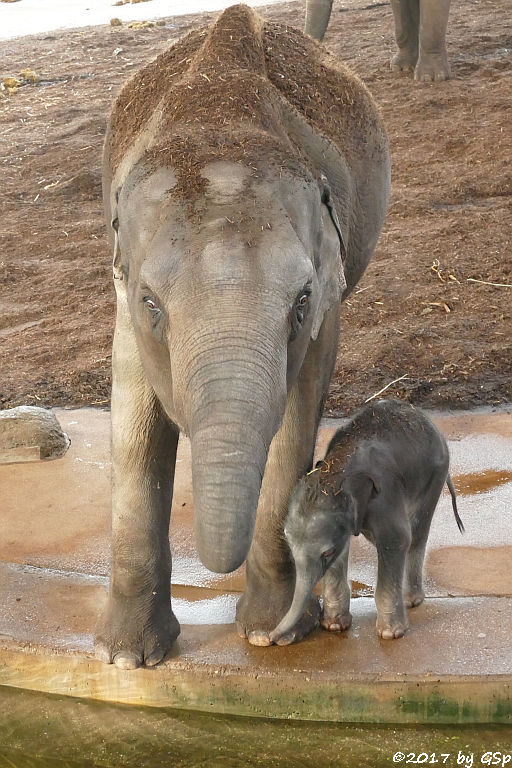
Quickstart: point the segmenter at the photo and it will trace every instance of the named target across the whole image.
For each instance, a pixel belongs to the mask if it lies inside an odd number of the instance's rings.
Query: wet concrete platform
[[[448,494],[442,495],[433,523],[425,567],[427,600],[410,613],[411,629],[403,640],[382,641],[376,636],[373,591],[376,573],[376,551],[361,537],[353,540],[351,562],[353,627],[345,634],[332,634],[319,629],[294,647],[254,648],[237,636],[233,622],[236,602],[244,584],[244,568],[227,576],[210,573],[199,562],[194,545],[189,445],[180,441],[170,535],[173,553],[173,604],[183,632],[165,662],[156,668],[125,671],[98,663],[93,656],[93,628],[106,596],[109,561],[110,502],[109,413],[97,410],[56,410],[56,415],[73,442],[67,456],[51,462],[25,462],[0,466],[0,685],[122,703],[270,717],[361,722],[512,722],[512,413],[508,411],[432,415],[450,443],[452,476],[459,495],[459,509],[467,531],[462,537],[456,527]],[[321,426],[318,450],[320,456],[337,423],[330,421]]]

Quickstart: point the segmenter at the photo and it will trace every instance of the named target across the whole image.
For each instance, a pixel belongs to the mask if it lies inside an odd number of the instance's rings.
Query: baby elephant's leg
[[[416,607],[423,602],[425,595],[423,588],[423,565],[427,541],[431,525],[432,518],[446,479],[446,473],[443,466],[440,471],[435,471],[431,479],[426,493],[417,512],[411,521],[411,529],[412,539],[406,562],[405,591],[404,595],[405,603],[408,608]]]
[[[378,635],[384,639],[392,639],[402,637],[408,628],[408,620],[403,598],[403,585],[406,555],[411,541],[410,526],[401,495],[398,493],[385,495],[381,493],[370,502],[372,524],[371,529],[373,533],[378,554],[378,575],[375,597],[378,615],[377,626]]]
[[[323,595],[323,607],[321,625],[326,629],[332,631],[343,631],[349,628],[353,619],[349,611],[351,591],[347,578],[350,543],[350,539],[348,539],[345,547],[326,572],[322,581]]]

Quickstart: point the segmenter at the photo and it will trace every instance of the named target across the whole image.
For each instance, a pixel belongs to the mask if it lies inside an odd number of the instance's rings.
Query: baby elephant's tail
[[[464,526],[458,512],[457,506],[456,495],[455,489],[450,475],[448,473],[446,481],[451,496],[453,509],[455,518],[460,532],[463,533],[465,530]]]

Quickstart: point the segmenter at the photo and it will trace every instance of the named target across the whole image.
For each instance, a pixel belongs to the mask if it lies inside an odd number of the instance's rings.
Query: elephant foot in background
[[[451,78],[451,72],[446,53],[434,54],[420,54],[419,59],[417,52],[409,49],[400,49],[396,55],[391,58],[390,65],[391,69],[396,72],[409,72],[414,71],[414,79],[419,82],[441,82]]]
[[[414,80],[422,82],[441,82],[451,78],[451,72],[446,51],[436,54],[425,54],[420,52],[420,55],[414,71]]]
[[[98,659],[109,664],[113,663],[118,667],[125,670],[134,669],[144,664],[150,668],[161,662],[180,633],[180,625],[172,611],[169,598],[157,605],[145,598],[124,597],[110,600],[96,630],[95,654]]]
[[[251,590],[249,595],[246,590],[237,604],[236,621],[238,634],[252,645],[261,646],[268,646],[272,644],[269,636],[271,631],[279,622],[286,613],[291,603],[293,592],[293,584],[288,588],[279,590],[267,585],[259,591]],[[277,645],[288,645],[300,641],[318,626],[320,621],[320,604],[318,598],[313,594],[300,620],[291,631],[277,641]]]
[[[418,53],[417,48],[413,50],[408,48],[404,49],[400,49],[391,59],[390,66],[393,71],[400,72],[410,72],[415,69],[418,58]]]

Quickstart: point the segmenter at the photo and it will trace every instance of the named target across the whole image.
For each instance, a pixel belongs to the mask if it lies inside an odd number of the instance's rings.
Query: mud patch
[[[452,478],[457,494],[462,495],[473,495],[487,492],[502,485],[512,482],[512,471],[489,469],[482,472],[477,472],[460,475]]]

